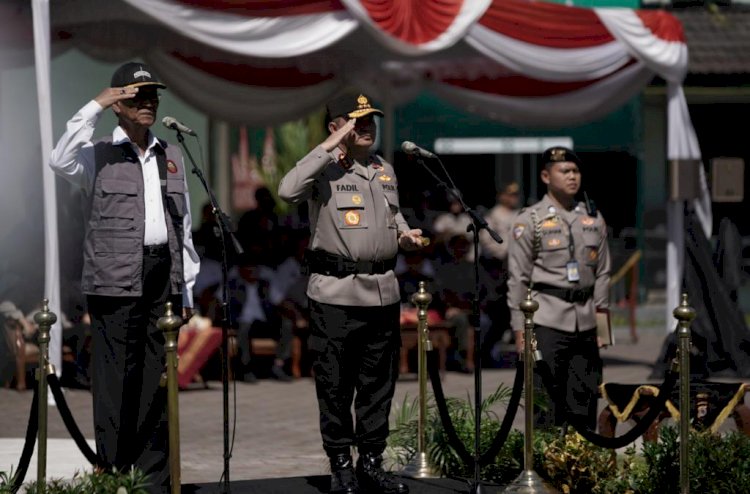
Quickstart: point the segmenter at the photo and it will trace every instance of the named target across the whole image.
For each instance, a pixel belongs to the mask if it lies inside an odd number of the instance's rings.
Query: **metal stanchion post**
[[[524,329],[524,351],[522,356],[524,363],[524,403],[525,411],[524,456],[524,470],[504,492],[529,494],[536,493],[558,493],[555,489],[545,482],[533,469],[533,430],[534,426],[533,409],[534,396],[533,369],[535,361],[541,360],[541,354],[536,349],[536,340],[533,330],[534,326],[533,317],[539,306],[538,302],[531,298],[531,290],[529,289],[525,300],[520,303],[519,307],[525,316]]]
[[[163,331],[165,335],[167,400],[168,418],[169,463],[171,482],[171,494],[177,494],[181,493],[180,462],[179,412],[178,395],[178,381],[177,368],[178,364],[177,351],[177,332],[182,323],[182,318],[173,314],[171,302],[167,302],[165,315],[157,320],[157,327]]]
[[[426,451],[425,425],[426,419],[427,358],[426,352],[432,350],[431,343],[429,339],[429,330],[427,320],[427,308],[432,300],[432,295],[426,290],[424,281],[420,281],[418,291],[412,295],[411,301],[418,309],[417,349],[418,353],[419,408],[418,423],[418,448],[417,453],[410,463],[406,465],[402,472],[403,475],[415,478],[433,478],[438,476],[436,469],[430,464]]]
[[[678,329],[679,347],[678,351],[680,382],[680,422],[679,426],[680,442],[680,494],[689,494],[689,435],[690,413],[690,352],[691,340],[690,325],[696,314],[695,310],[688,305],[687,294],[683,292],[681,304],[673,310],[673,315],[678,321]]]
[[[57,317],[54,313],[49,311],[49,300],[44,298],[42,310],[34,315],[34,319],[38,326],[39,364],[36,374],[38,385],[38,418],[37,475],[38,493],[43,494],[46,490],[47,429],[48,421],[48,391],[47,376],[55,372],[54,367],[49,362],[49,344],[51,327],[57,321]]]

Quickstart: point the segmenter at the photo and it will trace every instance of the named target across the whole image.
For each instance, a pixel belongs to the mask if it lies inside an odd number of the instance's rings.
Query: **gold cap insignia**
[[[550,152],[550,157],[551,161],[562,162],[562,161],[566,161],[566,151],[563,149],[552,149]]]

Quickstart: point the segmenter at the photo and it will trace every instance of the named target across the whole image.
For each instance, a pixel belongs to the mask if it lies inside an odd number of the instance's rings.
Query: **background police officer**
[[[279,184],[279,196],[292,204],[308,201],[311,228],[310,249],[306,260],[310,275],[307,292],[310,302],[310,349],[312,353],[323,445],[331,463],[331,493],[357,493],[360,489],[386,493],[407,493],[408,487],[383,470],[381,464],[389,429],[389,414],[398,371],[400,339],[399,285],[393,270],[398,247],[409,250],[421,247],[421,230],[409,228],[400,211],[396,176],[391,165],[369,151],[376,138],[374,115],[384,115],[372,106],[367,95],[344,95],[327,104],[327,127],[330,135],[295,165]],[[351,455],[352,446],[357,446],[359,456],[355,472]],[[352,401],[355,409],[356,423],[351,418]]]
[[[564,395],[569,411],[585,420],[590,428],[594,428],[597,409],[597,388],[600,383],[602,369],[596,327],[596,311],[608,311],[610,261],[606,225],[602,215],[575,199],[581,185],[580,158],[568,148],[554,147],[543,152],[541,178],[547,187],[547,194],[536,204],[521,211],[514,222],[509,249],[509,306],[518,351],[523,351],[523,317],[518,304],[525,298],[528,286],[532,288],[532,297],[540,303],[534,318],[536,339],[543,358],[550,365],[559,394]],[[550,408],[544,413],[537,411],[537,421],[540,426],[560,425],[564,423],[565,410],[558,410],[550,401]]]

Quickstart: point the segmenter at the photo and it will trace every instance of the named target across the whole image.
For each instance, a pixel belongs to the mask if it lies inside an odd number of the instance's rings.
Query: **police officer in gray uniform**
[[[310,276],[306,293],[310,301],[310,349],[312,353],[323,445],[331,463],[331,493],[374,492],[392,494],[408,493],[408,487],[382,468],[382,457],[389,431],[389,415],[398,371],[400,340],[399,284],[393,270],[398,249],[413,250],[422,247],[421,230],[409,228],[400,211],[396,176],[392,165],[369,151],[376,138],[375,115],[383,115],[364,94],[347,94],[327,104],[327,127],[330,135],[295,165],[279,184],[279,197],[293,204],[308,201],[311,235],[306,261]],[[355,471],[351,454],[351,447],[356,447],[359,455]],[[356,421],[350,415],[353,401]]]
[[[540,305],[534,317],[537,344],[544,360],[549,363],[559,394],[564,395],[569,411],[581,418],[593,429],[597,410],[597,388],[600,383],[602,370],[596,326],[596,312],[608,312],[610,262],[606,224],[601,214],[593,210],[592,205],[576,201],[575,197],[581,187],[580,158],[572,151],[562,147],[553,147],[543,152],[541,177],[547,188],[547,193],[540,202],[521,211],[514,221],[509,249],[509,306],[518,352],[523,351],[523,335],[524,317],[518,305],[526,296],[527,288],[532,287],[532,296]],[[537,410],[538,426],[564,425],[565,410],[556,410],[551,402],[546,414]]]

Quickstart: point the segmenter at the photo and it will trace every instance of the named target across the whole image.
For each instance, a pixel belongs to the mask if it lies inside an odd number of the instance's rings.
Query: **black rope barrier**
[[[523,368],[519,360],[517,366],[513,389],[503,422],[488,449],[477,460],[470,454],[465,445],[458,436],[450,416],[441,382],[436,353],[431,351],[427,355],[427,365],[436,403],[443,428],[448,438],[449,445],[469,468],[474,468],[475,462],[485,466],[496,457],[506,441],[519,406],[523,387]]]
[[[62,419],[68,431],[81,452],[92,465],[96,467],[105,467],[106,463],[90,447],[80,430],[68,406],[61,388],[58,377],[54,373],[47,376],[48,384],[52,392]]]
[[[575,428],[578,433],[587,440],[597,446],[610,449],[615,449],[623,447],[631,443],[644,434],[658,416],[665,408],[666,403],[678,379],[678,373],[670,370],[666,374],[665,380],[659,387],[659,393],[648,411],[638,423],[627,432],[619,436],[610,438],[597,433],[589,428],[581,417],[570,413],[564,398],[554,384],[551,370],[547,362],[540,360],[535,363],[547,391],[556,406],[564,410],[566,421]]]
[[[516,363],[516,372],[512,392],[501,427],[487,450],[479,457],[479,465],[487,465],[497,456],[505,443],[514,421],[521,400],[524,383],[524,374],[523,361],[519,358]]]
[[[449,445],[470,468],[474,468],[475,459],[468,451],[465,445],[459,438],[451,419],[442,387],[438,365],[436,351],[426,351],[427,359],[427,365],[435,399],[442,425],[448,438]]]
[[[34,393],[29,417],[27,427],[24,446],[18,465],[16,472],[13,477],[11,484],[11,491],[15,494],[21,487],[25,478],[34,449],[38,428],[38,408],[39,404],[38,397],[38,386],[34,386]]]

